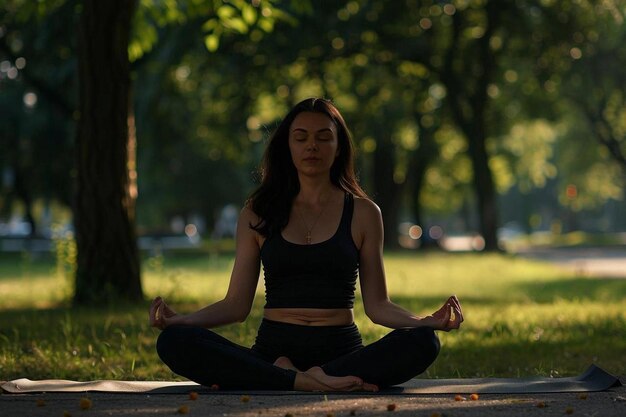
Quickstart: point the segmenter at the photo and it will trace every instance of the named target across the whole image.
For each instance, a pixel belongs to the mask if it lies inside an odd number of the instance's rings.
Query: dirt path
[[[521,250],[516,253],[520,256],[550,262],[566,268],[574,270],[578,275],[585,276],[595,276],[607,278],[626,278],[626,246],[621,246],[617,247],[599,247],[577,248],[532,248]]]
[[[454,395],[326,395],[321,394],[303,395],[255,395],[247,396],[218,394],[220,395],[203,394],[193,401],[186,395],[102,394],[40,394],[0,395],[0,415],[5,416],[62,416],[66,415],[87,417],[106,416],[170,416],[179,415],[202,416],[233,416],[250,417],[254,416],[293,417],[387,416],[460,417],[474,417],[576,416],[621,417],[626,416],[626,387],[619,387],[606,392],[588,393],[585,397],[574,393],[533,395],[483,395],[477,400],[455,401]],[[91,402],[91,408],[87,410],[80,409],[80,400],[87,396]]]

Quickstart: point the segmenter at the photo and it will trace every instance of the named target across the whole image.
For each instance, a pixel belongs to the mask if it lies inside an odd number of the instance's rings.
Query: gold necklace
[[[303,214],[301,210],[296,207],[296,208],[307,231],[305,238],[306,238],[306,244],[310,245],[312,241],[311,234],[312,231],[315,226],[329,204],[330,200],[330,196],[329,198],[325,204],[320,212],[315,219],[311,227],[309,227]]]

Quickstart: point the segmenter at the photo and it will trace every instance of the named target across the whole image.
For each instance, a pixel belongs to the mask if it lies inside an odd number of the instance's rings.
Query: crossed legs
[[[398,329],[391,332],[381,339],[369,345],[330,361],[325,364],[308,369],[305,373],[326,384],[342,390],[354,390],[377,391],[379,387],[385,387],[400,384],[424,372],[434,361],[438,355],[440,348],[440,343],[433,329],[424,327],[408,329]],[[300,372],[287,357],[281,356],[274,362],[275,366]]]
[[[374,391],[381,387],[399,384],[423,372],[435,359],[439,350],[439,341],[431,328],[423,328],[395,330],[376,342],[323,364],[304,370],[296,369],[289,357],[281,356],[272,362],[254,350],[237,345],[207,329],[190,327],[167,327],[161,334],[157,342],[157,351],[162,360],[174,372],[206,386],[216,384],[225,389],[292,390],[317,391],[346,391],[355,390]]]

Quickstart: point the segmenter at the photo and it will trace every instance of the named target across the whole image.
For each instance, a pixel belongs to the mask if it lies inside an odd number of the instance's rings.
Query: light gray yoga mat
[[[380,391],[379,394],[391,395],[430,394],[469,394],[473,393],[484,394],[522,394],[601,391],[621,385],[620,379],[592,364],[585,372],[578,376],[559,378],[544,378],[540,377],[526,378],[414,379],[402,385]],[[214,391],[190,381],[177,382],[169,381],[124,381],[108,380],[81,382],[64,380],[47,380],[33,381],[24,378],[3,383],[0,387],[7,393],[65,392],[94,392],[168,394],[182,394],[194,391],[202,393],[224,394],[292,395],[309,393],[290,391],[258,391],[242,390],[232,391],[220,390]],[[363,395],[363,392],[341,392],[341,394],[354,394]]]

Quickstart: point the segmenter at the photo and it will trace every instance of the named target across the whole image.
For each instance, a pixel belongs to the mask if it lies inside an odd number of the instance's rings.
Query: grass
[[[389,253],[385,258],[390,295],[393,300],[417,313],[432,312],[450,293],[456,293],[462,301],[466,320],[461,332],[441,333],[442,349],[440,356],[427,373],[427,377],[526,376],[543,375],[562,376],[578,374],[593,362],[618,375],[626,375],[626,310],[626,280],[582,277],[547,264],[501,254],[450,254],[434,253]],[[60,378],[81,380],[115,378],[132,379],[171,379],[176,378],[160,362],[153,348],[159,331],[149,327],[147,321],[148,303],[112,307],[105,309],[71,309],[68,301],[71,295],[71,281],[65,268],[59,268],[54,259],[8,256],[0,255],[0,379],[8,380],[21,377],[35,379]],[[227,287],[232,260],[230,256],[202,255],[147,258],[143,264],[143,284],[147,299],[160,293],[181,312],[190,311],[221,298]],[[218,331],[235,342],[251,345],[262,313],[263,289],[261,279],[252,314],[244,324],[221,327]],[[376,340],[389,330],[369,323],[359,303],[355,309],[356,320],[366,342]]]

